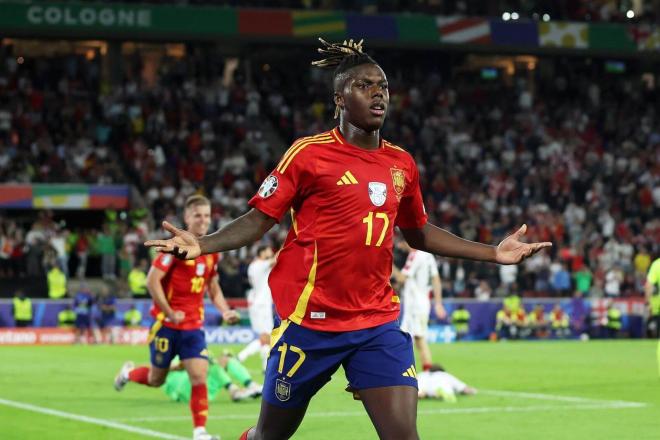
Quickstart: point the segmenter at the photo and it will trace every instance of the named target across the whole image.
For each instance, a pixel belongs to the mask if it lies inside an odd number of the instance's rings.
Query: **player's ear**
[[[338,106],[343,109],[344,107],[344,99],[342,95],[338,92],[336,92],[335,91],[333,100],[336,106]]]

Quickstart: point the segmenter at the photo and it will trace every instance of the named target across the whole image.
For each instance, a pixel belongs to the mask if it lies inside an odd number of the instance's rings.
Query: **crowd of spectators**
[[[475,77],[426,66],[415,68],[416,54],[403,63],[398,52],[380,56],[390,78],[391,102],[383,136],[411,152],[419,165],[425,202],[431,221],[469,239],[495,244],[521,224],[528,223],[528,240],[552,241],[555,247],[532,258],[518,268],[439,259],[445,295],[484,298],[514,293],[565,296],[579,292],[593,297],[641,295],[644,275],[660,244],[659,95],[638,73],[613,77],[574,68],[580,61],[551,60],[552,73],[528,72],[491,85]],[[111,219],[84,230],[67,231],[46,214],[24,229],[7,217],[0,221],[2,274],[35,274],[38,269],[75,256],[76,264],[66,265],[79,275],[88,255],[99,256],[100,275],[125,277],[130,268],[148,256],[140,241],[163,235],[162,230],[149,228],[150,219],[166,219],[181,225],[181,206],[188,195],[201,191],[213,201],[213,230],[246,211],[247,202],[287,146],[293,139],[326,130],[333,125],[328,76],[312,69],[292,53],[289,65],[260,66],[242,62],[228,82],[221,59],[211,63],[205,53],[192,53],[183,59],[163,58],[155,81],[147,82],[141,75],[139,56],[128,60],[123,84],[106,89],[92,73],[95,63],[38,60],[27,69],[6,69],[0,79],[5,115],[0,111],[0,158],[0,174],[8,181],[130,181],[142,191],[148,213]],[[227,253],[220,264],[223,283],[229,297],[245,291],[245,268],[251,257],[250,249]],[[84,151],[93,156],[105,151],[103,159],[76,161],[93,167],[45,166],[55,156],[67,163]],[[264,239],[278,247],[287,231],[286,221]],[[41,164],[36,173],[16,172],[31,163]],[[30,104],[35,93],[43,97],[40,106]],[[11,66],[10,57],[4,56],[3,66]],[[74,71],[54,67],[76,65]]]

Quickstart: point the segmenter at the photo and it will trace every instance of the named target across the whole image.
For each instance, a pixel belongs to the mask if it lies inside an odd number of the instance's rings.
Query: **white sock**
[[[193,431],[193,436],[198,434],[205,433],[207,432],[205,427],[203,426],[199,426],[201,427],[195,427]]]
[[[260,349],[260,353],[262,361],[262,371],[266,371],[267,360],[269,356],[270,350],[271,350],[270,345],[266,344],[267,345],[261,345]]]
[[[246,346],[242,351],[238,353],[237,357],[241,364],[244,360],[260,351],[260,343],[259,339],[255,339]]]

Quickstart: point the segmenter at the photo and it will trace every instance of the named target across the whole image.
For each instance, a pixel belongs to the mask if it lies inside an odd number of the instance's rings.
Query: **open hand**
[[[177,324],[182,323],[185,318],[185,312],[184,312],[180,310],[174,310],[169,316],[168,314],[168,318],[172,323]]]
[[[222,313],[222,315],[223,321],[229,324],[233,324],[237,323],[240,319],[240,316],[238,312],[234,310],[229,310]]]
[[[435,302],[435,313],[438,319],[442,320],[446,318],[447,314],[445,309],[442,303],[441,302],[437,302],[436,304]]]
[[[193,259],[197,257],[201,254],[201,248],[198,239],[190,232],[177,228],[165,220],[162,224],[164,229],[173,234],[171,238],[163,240],[148,240],[143,244],[148,247],[154,247],[156,251],[166,253],[173,254],[176,258],[183,259]]]
[[[505,238],[496,248],[496,262],[502,264],[517,264],[541,250],[552,246],[551,242],[527,243],[520,242],[520,238],[525,234],[527,227],[524,223],[519,230]]]

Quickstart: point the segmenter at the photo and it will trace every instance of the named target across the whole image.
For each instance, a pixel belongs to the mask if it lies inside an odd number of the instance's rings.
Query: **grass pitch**
[[[420,402],[418,420],[421,439],[660,439],[660,382],[656,360],[657,341],[622,341],[469,343],[432,346],[434,358],[454,374],[480,391],[477,396],[461,397],[455,405],[432,400]],[[148,362],[147,347],[115,346],[69,346],[65,347],[0,347],[0,440],[77,439],[116,439],[191,438],[191,421],[187,405],[169,401],[162,391],[130,383],[121,394],[113,390],[112,380],[123,362],[130,359],[139,364]],[[322,439],[361,440],[377,438],[363,407],[342,390],[346,383],[341,368],[333,379],[312,401],[306,417],[294,438],[316,440]],[[209,431],[221,434],[223,440],[237,439],[243,430],[256,422],[260,400],[231,403],[226,392],[221,392],[210,408]],[[257,357],[248,360],[248,369],[258,371]]]

